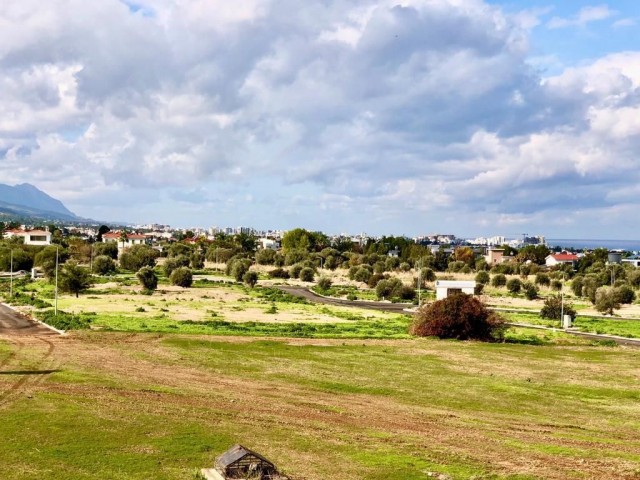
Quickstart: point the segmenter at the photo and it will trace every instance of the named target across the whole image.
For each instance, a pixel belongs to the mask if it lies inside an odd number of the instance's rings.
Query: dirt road
[[[29,395],[30,391],[43,381],[51,373],[57,371],[52,356],[55,349],[54,339],[60,335],[52,330],[28,318],[17,313],[5,305],[0,304],[0,339],[13,344],[13,351],[0,362],[0,408],[10,404],[19,399]]]

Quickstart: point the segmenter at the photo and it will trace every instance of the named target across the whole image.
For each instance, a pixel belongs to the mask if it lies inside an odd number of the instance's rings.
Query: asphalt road
[[[384,302],[366,301],[353,301],[342,299],[323,297],[316,294],[304,287],[290,286],[278,286],[279,289],[293,295],[304,298],[312,302],[317,303],[349,307],[354,307],[391,312],[408,314],[403,310],[409,308],[414,308],[414,306],[407,304],[396,304]],[[594,340],[611,340],[621,345],[640,347],[640,339],[624,338],[597,334],[568,330],[564,333]],[[550,327],[546,329],[552,330]]]
[[[39,336],[58,335],[56,332],[30,319],[24,317],[18,314],[7,306],[0,304],[0,335],[35,335]]]
[[[395,303],[368,301],[363,301],[359,300],[353,301],[344,299],[330,298],[317,295],[306,288],[294,286],[278,286],[279,289],[292,295],[304,298],[312,302],[317,303],[340,306],[353,307],[382,311],[398,313],[409,313],[404,311],[406,308],[413,308],[416,306],[409,304]]]

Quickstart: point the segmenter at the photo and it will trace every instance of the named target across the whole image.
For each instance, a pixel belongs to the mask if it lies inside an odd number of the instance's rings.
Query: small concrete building
[[[476,281],[454,281],[438,280],[435,282],[436,294],[436,299],[439,300],[446,298],[451,295],[461,293],[472,295],[474,295],[476,285]]]
[[[487,264],[491,266],[498,264],[504,263],[504,249],[498,248],[489,248],[484,258]]]

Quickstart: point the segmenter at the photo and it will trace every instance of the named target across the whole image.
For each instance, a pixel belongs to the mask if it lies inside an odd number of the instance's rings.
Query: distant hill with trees
[[[12,186],[4,184],[0,184],[0,217],[9,219],[32,218],[51,220],[82,221],[83,219],[77,216],[66,207],[61,201],[54,198],[30,184],[25,183],[18,185]]]

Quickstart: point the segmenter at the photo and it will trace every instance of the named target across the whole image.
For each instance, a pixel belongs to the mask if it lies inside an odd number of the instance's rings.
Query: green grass
[[[582,332],[604,334],[620,336],[632,338],[640,338],[640,320],[615,318],[602,318],[586,317],[578,315],[573,323],[573,327]],[[524,323],[556,328],[560,328],[560,322],[548,319],[543,319],[539,315],[532,313],[499,312],[508,321],[516,323]]]
[[[640,394],[637,389],[638,350],[589,346],[574,339],[566,345],[489,344],[433,340],[293,342],[273,339],[225,340],[172,335],[81,332],[64,341],[64,355],[53,354],[60,371],[52,374],[30,392],[3,406],[0,428],[0,477],[15,479],[193,479],[198,468],[211,466],[214,458],[236,442],[265,454],[293,478],[364,480],[426,480],[428,472],[448,475],[455,480],[480,479],[605,478],[609,470],[621,478],[634,478],[640,468],[640,421]],[[547,335],[551,333],[517,329],[515,335]],[[0,341],[0,359],[15,347]],[[86,352],[76,358],[72,352]]]

